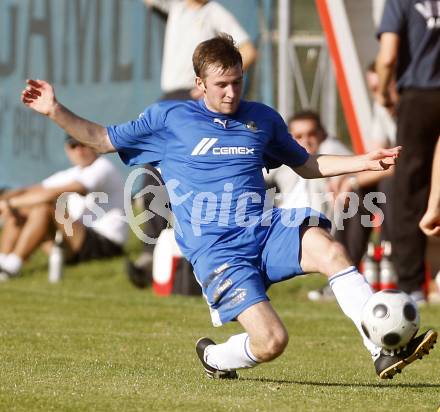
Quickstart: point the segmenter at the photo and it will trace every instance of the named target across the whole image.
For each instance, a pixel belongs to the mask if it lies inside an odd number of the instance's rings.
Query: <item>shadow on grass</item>
[[[300,385],[309,386],[332,387],[354,387],[377,388],[382,388],[386,389],[393,388],[440,388],[440,384],[422,383],[406,383],[396,384],[389,381],[381,383],[359,383],[329,382],[307,381],[293,380],[289,380],[285,379],[281,380],[265,378],[241,378],[240,376],[239,380],[242,381],[260,382],[264,383],[283,384]]]

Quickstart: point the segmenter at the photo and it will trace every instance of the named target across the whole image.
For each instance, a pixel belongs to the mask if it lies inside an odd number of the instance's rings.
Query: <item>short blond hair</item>
[[[203,78],[206,74],[207,69],[212,66],[217,66],[225,70],[234,67],[238,64],[242,67],[243,63],[241,54],[236,46],[232,36],[225,33],[221,33],[215,37],[200,43],[196,48],[192,58],[194,71],[197,77]]]

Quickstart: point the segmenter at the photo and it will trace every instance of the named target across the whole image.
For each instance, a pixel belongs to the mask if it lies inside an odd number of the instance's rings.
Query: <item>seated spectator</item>
[[[65,142],[65,151],[74,167],[58,172],[44,180],[39,184],[19,189],[6,191],[0,195],[0,217],[3,221],[3,227],[0,238],[0,280],[7,280],[11,277],[19,276],[23,263],[41,244],[48,252],[57,230],[63,232],[63,247],[67,263],[75,263],[83,261],[121,255],[128,233],[128,228],[124,218],[123,201],[124,185],[123,178],[115,166],[106,157],[100,157],[91,149],[84,146],[68,135]],[[63,193],[67,196],[67,213],[58,200]]]
[[[266,182],[269,186],[274,185],[278,188],[279,196],[277,206],[282,208],[303,207],[311,207],[321,212],[326,214],[329,218],[333,218],[333,208],[331,202],[323,202],[329,182],[329,178],[315,179],[305,179],[294,173],[291,168],[284,165],[276,169],[271,170],[270,173],[265,175]],[[311,110],[304,110],[293,115],[288,121],[289,130],[293,137],[311,154],[323,153],[337,155],[349,155],[353,153],[341,142],[336,138],[328,135],[324,127],[321,122],[319,114]],[[340,179],[340,177],[331,178],[332,179]]]

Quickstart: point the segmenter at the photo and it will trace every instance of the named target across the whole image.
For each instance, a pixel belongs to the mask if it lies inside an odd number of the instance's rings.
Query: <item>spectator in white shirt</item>
[[[0,198],[0,217],[3,221],[3,228],[0,238],[0,280],[7,280],[20,274],[23,263],[40,245],[44,245],[44,250],[49,251],[56,229],[63,232],[63,245],[67,262],[74,263],[91,259],[105,258],[122,254],[124,245],[128,234],[128,228],[124,219],[123,200],[124,184],[122,176],[115,166],[105,157],[99,157],[94,151],[68,136],[65,142],[65,151],[74,167],[58,172],[36,185],[3,192]],[[65,195],[66,202],[62,209],[61,195]]]

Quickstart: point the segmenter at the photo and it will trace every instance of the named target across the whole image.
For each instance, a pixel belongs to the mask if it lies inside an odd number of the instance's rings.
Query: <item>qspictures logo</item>
[[[166,185],[166,192],[157,177],[148,169],[139,168],[134,170],[129,174],[124,187],[124,210],[120,218],[130,226],[134,234],[145,244],[155,244],[158,239],[147,236],[143,229],[144,225],[156,216],[160,216],[165,219],[179,236],[191,235],[197,237],[203,236],[205,227],[216,225],[220,227],[248,227],[257,225],[271,226],[275,203],[289,197],[289,193],[277,193],[273,188],[261,193],[243,191],[241,187],[234,187],[233,182],[225,183],[222,192],[210,192],[182,191],[182,183],[176,179],[170,179]],[[354,192],[345,192],[337,194],[328,193],[313,193],[313,204],[316,209],[330,208],[335,230],[343,230],[345,221],[358,213],[361,205],[370,213],[361,215],[361,224],[365,227],[379,226],[383,222],[384,216],[377,204],[386,204],[386,195],[381,192],[371,192],[361,198]],[[295,227],[303,223],[307,217],[311,226],[319,224],[320,213],[313,209],[309,216],[305,215],[306,209],[301,207],[296,209],[281,209],[280,222],[287,227]],[[80,219],[85,226],[92,227],[106,213],[100,205],[109,204],[109,195],[101,191],[93,194],[94,203]],[[70,193],[65,193],[57,199],[55,214],[57,222],[63,225],[68,236],[73,235],[73,218],[67,214],[67,205]],[[185,233],[171,212],[170,203],[174,209],[185,208],[190,225],[185,227]],[[136,181],[147,174],[155,179],[155,183],[143,187],[135,193],[134,187],[139,187]],[[140,211],[134,206],[134,201],[143,199],[147,195],[151,200],[147,207]],[[261,204],[261,216],[250,215],[248,211],[249,205]],[[233,207],[231,201],[235,192],[236,200]],[[371,219],[371,214],[375,214],[378,219]]]

